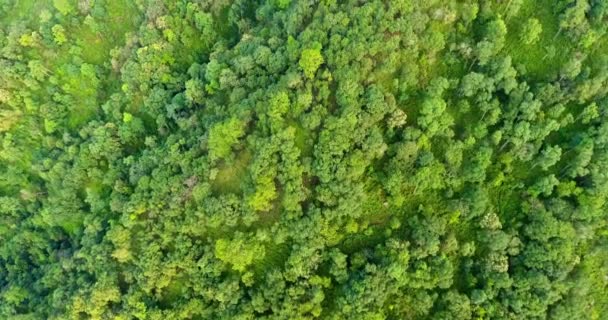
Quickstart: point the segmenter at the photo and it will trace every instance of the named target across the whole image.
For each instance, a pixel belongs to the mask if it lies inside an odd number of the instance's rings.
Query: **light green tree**
[[[303,71],[305,75],[309,78],[313,78],[320,65],[324,64],[324,59],[321,53],[321,48],[314,48],[312,49],[306,49],[302,51],[301,56],[299,61],[299,65]]]

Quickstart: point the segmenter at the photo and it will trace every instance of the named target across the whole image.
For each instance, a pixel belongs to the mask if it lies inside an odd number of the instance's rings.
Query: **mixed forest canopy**
[[[369,320],[394,319],[608,319],[608,1],[602,0],[89,0],[0,0],[0,318],[13,320],[58,319],[335,319]]]

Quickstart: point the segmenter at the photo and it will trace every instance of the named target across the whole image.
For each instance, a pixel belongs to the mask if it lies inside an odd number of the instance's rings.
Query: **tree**
[[[560,15],[559,24],[559,29],[556,36],[564,29],[570,30],[578,33],[582,31],[587,23],[586,14],[589,10],[589,3],[586,1],[579,1],[581,0],[573,2],[574,5],[570,6]]]
[[[67,42],[67,38],[65,34],[65,30],[62,25],[57,24],[52,27],[52,31],[55,43],[59,44],[57,45],[61,45],[66,42]]]
[[[591,122],[592,120],[597,118],[600,116],[598,106],[595,102],[593,102],[585,107],[582,111],[577,117],[577,120],[580,120],[583,124],[587,124]]]
[[[434,135],[442,130],[445,130],[447,126],[451,123],[451,119],[444,113],[446,109],[447,105],[444,100],[437,98],[428,98],[423,101],[420,112],[421,115],[419,116],[417,121],[420,126],[427,132],[430,137]]]
[[[466,75],[462,78],[460,88],[460,92],[463,96],[467,97],[471,97],[475,95],[479,91],[484,89],[488,83],[492,84],[492,81],[486,78],[483,74],[473,72]]]
[[[215,242],[215,256],[222,261],[230,265],[236,271],[243,272],[256,260],[263,259],[265,251],[263,246],[250,239],[246,239],[242,233],[237,233],[233,239],[220,239]]]
[[[324,59],[321,53],[321,49],[319,44],[315,44],[315,48],[305,49],[302,51],[301,56],[299,62],[300,67],[308,78],[313,78],[318,68],[324,63]]]
[[[67,15],[71,13],[74,9],[71,3],[67,0],[53,0],[53,6],[63,15]]]
[[[492,57],[502,49],[504,45],[507,32],[506,24],[504,22],[501,18],[497,18],[492,20],[486,24],[484,32],[484,39],[477,44],[477,58],[479,64],[483,66],[489,62],[491,57]]]
[[[533,1],[350,1],[232,0],[168,1],[12,1],[0,2],[0,319],[422,319],[599,319],[608,312],[606,234],[608,182],[608,61],[606,31],[608,1],[560,0],[543,9]]]
[[[283,116],[289,111],[290,103],[289,97],[286,91],[282,91],[272,95],[269,102],[268,106],[269,106],[268,114],[274,126],[278,127],[282,124],[283,120]]]
[[[536,197],[542,194],[542,195],[546,196],[550,196],[554,189],[559,183],[559,180],[555,177],[552,173],[551,175],[538,179],[538,181],[527,190],[532,196]]]
[[[580,142],[575,146],[573,150],[575,153],[574,158],[570,160],[568,164],[562,171],[569,176],[573,178],[582,176],[587,175],[589,171],[587,167],[591,161],[594,151],[594,144],[592,140],[587,136],[583,136]]]
[[[536,43],[540,37],[542,30],[542,26],[539,20],[535,18],[530,18],[524,25],[522,31],[520,35],[520,39],[524,44],[530,45]]]
[[[249,204],[254,210],[259,211],[269,211],[272,207],[272,202],[277,196],[276,188],[273,180],[271,176],[264,175],[266,176],[259,177],[256,182],[256,190],[249,200]]]
[[[576,53],[563,65],[560,74],[560,79],[567,79],[572,80],[580,74],[582,67],[582,63],[586,57],[580,53]]]
[[[562,149],[558,146],[548,146],[542,150],[540,154],[536,159],[533,167],[538,166],[544,171],[548,170],[552,166],[556,164],[560,160],[562,153]]]
[[[185,95],[187,100],[191,103],[202,104],[205,95],[205,91],[203,82],[199,79],[191,79],[185,82]]]
[[[225,158],[230,154],[232,147],[238,143],[239,138],[244,135],[244,123],[240,120],[236,118],[231,118],[226,121],[214,124],[209,131],[208,145],[209,153],[209,157],[211,161]]]

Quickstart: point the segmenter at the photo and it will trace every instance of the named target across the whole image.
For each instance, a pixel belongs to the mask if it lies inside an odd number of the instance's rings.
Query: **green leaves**
[[[608,308],[604,275],[608,273],[603,250],[607,228],[608,179],[607,68],[606,6],[599,1],[379,1],[242,1],[128,1],[22,0],[0,6],[0,319],[361,319],[600,319]]]
[[[542,31],[542,26],[539,20],[534,18],[530,18],[524,25],[522,31],[520,35],[520,40],[528,45],[533,44],[538,41]]]
[[[52,27],[52,31],[55,43],[59,44],[57,45],[61,45],[66,42],[67,42],[67,36],[66,36],[64,27],[61,25],[57,24]]]
[[[223,122],[217,123],[210,128],[209,132],[208,147],[210,160],[213,161],[227,157],[231,153],[232,147],[238,144],[239,138],[243,136],[245,132],[244,129],[244,122],[236,118],[231,118]]]
[[[53,6],[63,15],[67,15],[71,13],[74,9],[74,8],[70,1],[68,0],[53,0]]]
[[[259,211],[269,211],[272,207],[272,201],[277,197],[277,193],[274,181],[272,176],[265,175],[258,178],[256,182],[255,193],[249,198],[248,203],[254,210]]]
[[[234,239],[220,239],[215,242],[215,256],[225,263],[230,264],[235,271],[243,272],[255,261],[263,258],[265,253],[264,247],[253,240],[244,238],[243,234],[238,233]]]
[[[318,48],[306,49],[303,50],[300,57],[299,64],[300,68],[302,69],[307,78],[312,79],[314,76],[318,68],[324,63],[324,59],[321,53],[320,45],[317,45]]]
[[[545,171],[555,164],[560,160],[562,153],[562,149],[558,146],[549,146],[542,150],[534,165],[539,165],[541,169]]]

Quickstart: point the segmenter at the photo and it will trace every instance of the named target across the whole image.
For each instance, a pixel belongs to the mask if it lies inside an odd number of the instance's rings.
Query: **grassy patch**
[[[28,23],[37,22],[39,12],[44,8],[48,8],[52,7],[49,1],[23,0],[17,0],[13,2],[13,7],[6,12],[11,13],[0,17],[0,23],[2,26],[6,26],[18,21],[24,21]]]
[[[159,303],[163,308],[169,308],[173,304],[179,301],[182,296],[183,298],[184,289],[186,289],[187,279],[184,277],[178,277],[171,282],[168,286],[164,288],[162,293],[162,297]]]
[[[106,2],[105,6],[107,16],[99,21],[94,21],[99,25],[104,25],[108,29],[100,30],[95,30],[89,25],[83,24],[73,31],[77,43],[82,49],[82,55],[85,62],[100,65],[108,61],[110,57],[110,50],[123,44],[125,40],[125,34],[131,31],[134,31],[139,23],[139,13],[134,2],[123,0],[114,0]]]
[[[281,269],[287,260],[289,256],[291,249],[290,245],[287,243],[278,244],[272,243],[266,246],[265,250],[265,254],[263,258],[255,262],[252,267],[254,273],[256,278],[259,279],[263,278],[266,273],[270,270],[277,269]]]
[[[552,0],[529,0],[524,2],[517,17],[511,18],[507,23],[508,31],[506,49],[512,57],[515,65],[522,64],[533,78],[546,80],[556,76],[559,71],[560,67],[570,56],[573,46],[563,31],[558,34],[559,28],[559,15],[553,12],[556,8]],[[535,18],[539,20],[542,25],[542,31],[539,42],[529,45],[524,44],[519,38],[525,22],[531,18]]]
[[[270,226],[276,222],[280,221],[281,213],[281,206],[280,197],[273,202],[272,209],[265,212],[259,212],[258,214],[259,220],[255,224],[256,227],[263,227]]]
[[[295,133],[294,144],[300,151],[301,158],[311,157],[313,153],[313,147],[314,143],[313,138],[313,132],[307,130],[301,126],[295,121],[293,121],[288,124],[296,129]]]
[[[223,163],[218,168],[218,172],[212,186],[212,190],[216,193],[220,194],[225,193],[233,193],[238,194],[241,190],[241,185],[247,175],[247,167],[252,158],[252,156],[250,152],[246,150],[239,153],[234,161]]]

